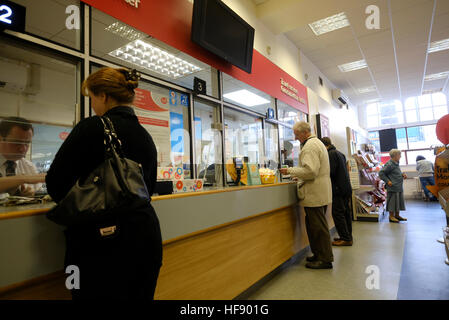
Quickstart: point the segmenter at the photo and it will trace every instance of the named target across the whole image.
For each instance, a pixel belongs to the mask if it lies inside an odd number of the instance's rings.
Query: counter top
[[[270,184],[251,186],[228,187],[224,188],[223,187],[211,188],[204,191],[198,192],[180,193],[167,195],[157,196],[152,196],[152,202],[171,199],[178,199],[182,198],[209,195],[219,193],[253,189],[270,187],[291,184],[296,182],[282,182],[284,183]],[[49,203],[16,206],[2,207],[0,205],[0,220],[10,219],[30,216],[39,215],[46,213],[51,207],[56,204],[53,202],[47,202]]]

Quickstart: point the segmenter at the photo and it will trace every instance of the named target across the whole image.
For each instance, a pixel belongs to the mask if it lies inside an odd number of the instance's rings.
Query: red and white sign
[[[135,92],[134,109],[140,124],[149,132],[152,137],[158,151],[158,161],[161,166],[168,165],[170,162],[170,140],[169,107],[167,98],[164,95],[155,93],[144,89],[136,88]]]

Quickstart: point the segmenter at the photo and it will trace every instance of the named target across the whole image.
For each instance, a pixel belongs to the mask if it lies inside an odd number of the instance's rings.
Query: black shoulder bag
[[[105,161],[99,166],[85,179],[79,179],[62,200],[47,213],[47,218],[58,224],[73,228],[95,230],[96,236],[107,237],[118,235],[120,216],[131,210],[148,206],[150,202],[150,197],[143,178],[143,173],[141,165],[129,159],[125,158],[121,146],[121,142],[118,137],[111,121],[107,116],[100,117],[104,127]]]

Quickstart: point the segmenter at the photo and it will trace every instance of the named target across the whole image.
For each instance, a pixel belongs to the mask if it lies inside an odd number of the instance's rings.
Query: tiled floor
[[[442,228],[446,223],[444,213],[437,202],[429,203],[414,201],[407,201],[407,212],[400,214],[408,218],[407,222],[396,224],[389,223],[385,216],[381,222],[353,222],[354,245],[350,247],[334,247],[334,268],[330,270],[311,270],[305,268],[305,259],[284,269],[250,295],[247,299],[254,300],[265,299],[269,300],[330,299],[384,299],[388,300],[405,299],[449,299],[449,267],[444,262],[446,253],[442,244],[438,243],[436,239],[442,236]],[[368,284],[373,284],[373,271],[366,270],[373,267],[379,271],[379,286],[373,288]]]

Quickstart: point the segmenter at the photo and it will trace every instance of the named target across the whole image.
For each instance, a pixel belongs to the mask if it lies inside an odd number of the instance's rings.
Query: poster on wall
[[[135,91],[134,109],[140,123],[151,135],[158,151],[158,162],[160,166],[170,163],[170,126],[169,119],[170,115],[169,110],[169,100],[165,95],[138,88]]]
[[[317,114],[316,117],[316,121],[317,131],[316,129],[317,137],[319,138],[326,137],[330,137],[329,119],[325,116],[322,114]]]

